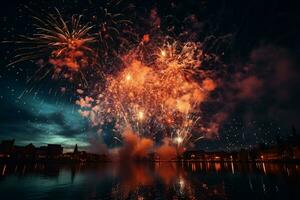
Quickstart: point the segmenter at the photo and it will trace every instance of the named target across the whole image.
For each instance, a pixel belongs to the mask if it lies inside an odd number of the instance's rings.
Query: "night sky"
[[[171,15],[177,18],[176,26],[185,28],[192,32],[200,39],[212,34],[227,41],[213,52],[220,54],[223,62],[226,66],[221,79],[218,90],[207,104],[207,118],[212,117],[216,113],[225,113],[229,116],[222,120],[216,119],[220,126],[218,137],[212,139],[202,140],[195,143],[195,147],[208,150],[244,148],[260,143],[273,143],[278,133],[283,138],[290,134],[292,125],[299,129],[300,93],[299,65],[300,43],[300,18],[297,5],[292,1],[277,0],[267,1],[260,0],[246,1],[231,1],[219,0],[195,1],[191,0],[181,1],[152,1],[137,0],[127,2],[135,6],[135,11],[132,17],[140,35],[147,34],[146,28],[139,26],[155,8],[161,21]],[[78,112],[78,106],[74,104],[75,99],[73,84],[51,79],[47,77],[41,81],[28,82],[29,76],[37,70],[36,61],[28,61],[7,67],[14,55],[15,46],[11,44],[1,43],[0,94],[0,140],[14,138],[17,144],[24,145],[32,142],[36,146],[52,143],[62,144],[65,148],[70,149],[76,144],[85,149],[89,147],[95,148],[98,140],[104,140],[110,147],[109,127],[104,134],[104,139],[98,138],[86,119],[82,118]],[[85,9],[89,9],[96,6],[101,6],[101,1],[70,1],[66,0],[44,1],[24,1],[10,0],[1,5],[0,19],[1,29],[0,36],[2,41],[13,40],[20,34],[32,34],[30,13],[25,7],[27,6],[39,14],[58,8],[65,16],[86,13]],[[196,17],[196,21],[191,26],[185,21],[192,17]],[[165,28],[162,22],[161,29]]]

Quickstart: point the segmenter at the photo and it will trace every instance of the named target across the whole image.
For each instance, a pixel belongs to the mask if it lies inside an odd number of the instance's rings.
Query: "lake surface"
[[[16,199],[20,200],[47,199],[59,200],[62,199],[70,199],[74,200],[81,199],[136,199],[140,200],[147,199],[233,199],[299,199],[300,191],[300,165],[292,164],[282,164],[260,163],[252,164],[222,163],[178,162],[165,162],[157,163],[106,163],[94,165],[89,165],[83,164],[79,165],[29,164],[31,165],[0,164],[0,199]]]

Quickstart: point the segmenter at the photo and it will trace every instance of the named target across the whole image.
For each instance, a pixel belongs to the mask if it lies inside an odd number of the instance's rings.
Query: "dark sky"
[[[262,142],[268,143],[273,142],[277,134],[284,136],[288,135],[293,124],[297,128],[299,124],[300,98],[299,88],[300,18],[296,1],[275,0],[269,1],[260,0],[242,1],[209,0],[205,1],[180,0],[156,1],[135,0],[130,2],[136,6],[136,20],[133,24],[140,24],[138,18],[145,18],[153,9],[157,10],[159,16],[162,21],[169,15],[176,16],[178,26],[183,26],[184,20],[192,16],[196,16],[198,22],[189,28],[197,34],[200,39],[208,35],[221,36],[230,35],[230,41],[224,44],[225,53],[223,60],[227,67],[220,87],[217,95],[220,102],[215,106],[209,106],[211,112],[216,113],[220,112],[228,114],[227,118],[220,122],[220,131],[218,139],[200,141],[195,145],[200,148],[211,149],[236,148],[245,147]],[[71,88],[73,84],[59,82],[48,79],[35,83],[26,83],[29,76],[37,70],[34,62],[25,62],[14,66],[6,67],[14,53],[14,45],[1,44],[0,93],[0,140],[14,138],[18,144],[26,144],[31,142],[36,145],[40,145],[48,143],[59,143],[70,149],[76,143],[83,147],[87,147],[94,136],[86,121],[77,112],[77,108],[74,104],[75,98],[71,89],[61,94],[61,87]],[[39,13],[48,12],[56,7],[65,15],[77,14],[92,7],[101,5],[101,1],[70,1],[66,0],[46,1],[24,1],[10,0],[2,4],[0,14],[1,40],[14,40],[18,34],[32,34],[30,15],[23,6],[27,6]]]

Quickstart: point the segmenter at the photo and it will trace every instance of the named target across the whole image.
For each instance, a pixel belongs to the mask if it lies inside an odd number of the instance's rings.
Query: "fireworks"
[[[66,20],[56,8],[55,13],[47,15],[43,18],[34,17],[35,25],[33,36],[24,36],[14,43],[22,45],[11,65],[28,60],[35,60],[48,74],[53,71],[52,78],[61,78],[76,82],[75,95],[80,97],[75,103],[81,106],[79,113],[90,120],[92,125],[97,127],[99,132],[109,124],[113,126],[113,138],[121,144],[124,139],[124,133],[128,130],[142,138],[146,138],[164,145],[172,152],[174,146],[178,148],[176,152],[181,148],[205,137],[204,131],[208,132],[207,126],[203,123],[202,106],[217,87],[213,74],[203,68],[203,64],[209,56],[203,50],[204,46],[201,42],[183,41],[166,36],[159,32],[152,34],[151,30],[139,33],[133,31],[132,22],[121,13],[125,10],[118,10],[118,4],[122,1],[109,1],[107,3],[89,10],[85,10],[85,19],[91,18],[93,24],[83,23],[84,19],[82,15],[73,15],[70,20]],[[77,79],[78,75],[82,82],[78,84]],[[139,35],[139,40],[131,39]],[[63,87],[62,92],[66,92],[66,87]],[[40,79],[46,76],[42,75]]]
[[[84,15],[74,15],[70,18],[64,16],[55,8],[55,12],[37,18],[37,14],[33,14],[33,33],[26,35],[19,35],[19,38],[9,42],[17,45],[16,55],[13,59],[9,66],[26,61],[33,61],[40,67],[34,75],[30,79],[40,80],[44,78],[49,74],[55,79],[66,79],[79,85],[87,87],[90,78],[98,75],[105,76],[106,69],[116,67],[114,59],[117,59],[121,50],[130,43],[129,40],[134,41],[135,34],[131,28],[132,22],[122,14],[135,6],[131,4],[124,6],[121,1],[110,0],[97,6],[91,3],[93,7],[83,11]],[[34,13],[30,8],[26,6],[27,10]],[[82,22],[87,19],[91,22]]]
[[[175,45],[168,46],[168,48],[158,48],[156,54],[161,56],[156,57],[155,61],[151,66],[147,66],[143,61],[136,59],[137,55],[131,54],[124,57],[125,68],[115,76],[107,76],[105,89],[97,88],[95,98],[86,98],[76,102],[82,107],[81,114],[90,118],[94,126],[102,126],[109,122],[114,122],[116,131],[121,133],[129,127],[137,134],[155,139],[156,137],[165,138],[171,138],[174,142],[180,146],[184,145],[191,141],[195,137],[191,134],[194,126],[201,117],[199,107],[213,89],[214,82],[206,77],[200,85],[198,81],[185,78],[185,70],[200,66],[201,61],[200,56],[194,57],[196,49],[196,44],[187,43],[178,51],[174,50]]]
[[[55,14],[50,14],[42,18],[34,17],[36,23],[34,24],[35,28],[35,33],[31,36],[21,36],[21,40],[15,41],[16,44],[20,44],[23,46],[17,50],[18,52],[13,61],[10,65],[29,60],[38,60],[42,59],[48,63],[42,67],[50,65],[53,66],[53,76],[60,76],[71,79],[73,78],[72,74],[77,73],[83,76],[82,69],[91,65],[94,60],[94,51],[91,46],[96,40],[94,36],[89,33],[93,26],[81,23],[82,16],[72,16],[71,21],[65,21],[58,10],[56,9]]]

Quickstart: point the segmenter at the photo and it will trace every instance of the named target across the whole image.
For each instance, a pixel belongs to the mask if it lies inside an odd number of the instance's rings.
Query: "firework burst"
[[[91,45],[96,42],[95,37],[89,33],[93,26],[92,26],[87,23],[82,25],[82,16],[72,16],[71,21],[65,21],[59,11],[56,9],[54,14],[50,14],[43,18],[33,17],[35,21],[34,25],[35,31],[32,36],[20,36],[20,39],[14,42],[15,43],[23,46],[17,49],[17,54],[14,58],[14,61],[9,64],[12,65],[29,60],[31,61],[36,60],[43,67],[54,66],[45,70],[47,74],[53,71],[53,77],[63,77],[71,80],[74,78],[73,75],[78,73],[83,80],[85,80],[83,69],[91,65],[94,61],[94,51]]]

